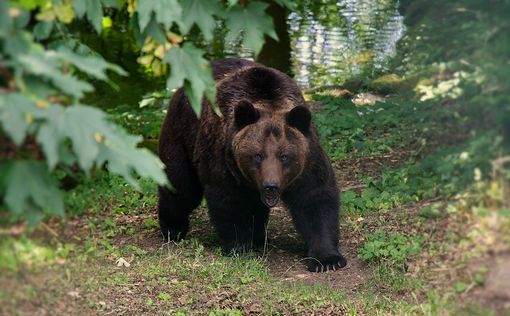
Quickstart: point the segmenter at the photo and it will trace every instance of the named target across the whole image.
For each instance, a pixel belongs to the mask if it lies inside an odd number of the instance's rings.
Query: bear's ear
[[[234,120],[236,128],[239,130],[248,125],[257,122],[260,116],[259,112],[250,102],[246,100],[242,100],[235,106],[234,113]]]
[[[311,112],[306,107],[302,106],[296,106],[290,111],[286,115],[286,120],[289,126],[296,128],[304,134],[308,134],[311,122]]]

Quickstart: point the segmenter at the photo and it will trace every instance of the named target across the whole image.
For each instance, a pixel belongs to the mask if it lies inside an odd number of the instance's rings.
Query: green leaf
[[[68,49],[62,47],[57,50],[56,57],[68,62],[72,64],[82,71],[98,79],[107,80],[106,70],[111,70],[116,72],[117,74],[126,76],[128,74],[122,68],[114,64],[108,63],[101,57],[97,55],[85,56],[80,55],[75,53]]]
[[[103,5],[106,7],[113,7],[111,8],[121,9],[124,5],[126,1],[124,0],[102,0]]]
[[[47,39],[50,35],[53,29],[53,22],[48,22],[42,21],[38,23],[34,27],[33,31],[34,37],[38,40],[42,40]]]
[[[84,15],[87,11],[87,0],[73,0],[72,2],[72,6],[76,16],[79,18],[83,17]]]
[[[468,287],[468,285],[466,283],[459,281],[454,284],[455,291],[458,293],[463,293]]]
[[[152,0],[150,1],[139,1],[136,10],[138,14],[138,19],[140,30],[143,32],[149,23],[153,14],[155,15],[156,21],[165,25],[166,29],[169,29],[174,22],[180,20],[182,11],[181,6],[176,0]]]
[[[16,1],[19,5],[25,9],[31,10],[36,8],[36,7],[44,5],[47,1],[45,0],[20,0]]]
[[[29,22],[30,22],[31,18],[30,12],[26,10],[19,10],[13,20],[15,28],[21,30],[21,29],[25,29]]]
[[[341,197],[342,203],[351,203],[355,200],[357,196],[355,192],[353,191],[347,191],[343,193],[342,193]]]
[[[62,141],[68,137],[72,142],[73,151],[76,153],[78,163],[84,171],[88,171],[99,154],[98,142],[94,138],[94,133],[100,133],[104,127],[105,121],[105,116],[102,111],[90,107],[78,106],[70,106],[60,115],[53,121],[56,125],[55,136],[59,137],[58,141]]]
[[[4,95],[0,95],[0,121],[2,129],[6,132],[16,145],[21,145],[25,139],[28,128],[33,118],[32,112],[36,110],[35,104],[25,95],[18,93],[13,93],[6,96]]]
[[[293,10],[297,7],[297,3],[293,1],[289,0],[273,0],[282,7],[287,7],[289,9]]]
[[[275,40],[279,40],[275,32],[272,19],[265,11],[268,6],[268,4],[256,1],[251,1],[245,8],[237,5],[228,10],[225,15],[227,28],[229,29],[226,40],[230,42],[235,41],[242,33],[243,37],[242,42],[243,46],[252,50],[256,55],[260,50],[264,42],[264,33]]]
[[[238,0],[228,0],[228,6],[231,7],[235,5],[240,1]]]
[[[129,27],[132,31],[135,40],[138,46],[142,47],[144,45],[144,41],[146,37],[139,29],[138,16],[136,13],[129,21]]]
[[[19,216],[33,221],[30,223],[35,225],[35,221],[41,216],[35,218],[31,215],[43,212],[55,215],[63,215],[64,207],[61,194],[54,179],[53,179],[44,163],[39,161],[22,160],[14,161],[9,160],[0,163],[0,169],[3,174],[0,178],[2,190],[4,195],[3,200],[10,211]]]
[[[3,47],[5,53],[11,57],[15,57],[19,55],[27,53],[30,49],[32,41],[32,37],[29,32],[17,30],[12,34],[8,37],[9,44]]]
[[[69,74],[63,74],[60,69],[61,63],[57,57],[59,57],[57,53],[53,51],[48,51],[44,53],[35,53],[24,55],[18,57],[19,62],[24,66],[27,72],[38,76],[42,76],[49,79],[57,88],[68,94],[77,98],[83,97],[84,92],[92,91],[93,87],[89,84],[83,81],[79,80],[75,77]]]
[[[36,20],[40,21],[44,21],[51,22],[55,20],[56,19],[56,15],[55,11],[51,8],[43,8],[36,16]]]
[[[149,105],[153,105],[155,103],[156,99],[154,97],[150,97],[148,98],[142,99],[139,103],[139,107],[141,108],[145,107]]]
[[[171,72],[167,82],[167,88],[170,90],[184,86],[185,92],[190,100],[193,109],[198,116],[200,115],[202,98],[205,93],[209,100],[214,102],[215,98],[215,83],[212,77],[212,72],[208,61],[203,58],[203,51],[197,48],[192,43],[186,43],[181,47],[173,47],[165,56],[163,60],[171,65]]]
[[[92,25],[98,34],[101,32],[103,14],[102,7],[100,0],[86,0],[86,12],[87,18]]]
[[[110,172],[120,175],[129,183],[136,188],[140,188],[137,182],[133,175],[133,171],[138,175],[144,178],[148,177],[152,179],[157,183],[161,185],[167,185],[168,181],[164,172],[163,173],[164,166],[159,159],[146,149],[137,149],[136,146],[143,138],[130,135],[120,128],[115,128],[115,132],[107,133],[105,141],[100,143],[100,151],[97,162],[100,165],[108,161],[107,167]]]
[[[0,38],[3,38],[7,36],[10,32],[11,26],[12,26],[12,22],[11,18],[9,14],[9,3],[6,1],[0,1]]]
[[[168,40],[164,31],[161,27],[156,21],[155,18],[151,18],[151,19],[148,25],[143,33],[143,38],[146,38],[148,35],[162,44],[164,44],[168,42]]]
[[[137,182],[133,175],[133,171],[140,176],[151,178],[161,185],[167,184],[166,176],[163,170],[164,166],[155,155],[144,149],[136,148],[142,137],[129,135],[122,129],[117,127],[106,119],[106,114],[98,109],[80,105],[74,105],[66,108],[50,105],[44,112],[44,116],[47,120],[38,131],[37,138],[48,160],[48,164],[52,169],[58,161],[62,161],[67,153],[65,149],[66,139],[70,140],[78,163],[83,170],[88,171],[95,164],[99,166],[108,161],[107,168],[112,172],[122,176],[131,184],[137,188]]]
[[[182,3],[182,7],[183,13],[179,25],[183,33],[184,34],[188,33],[192,26],[195,24],[199,27],[203,34],[205,39],[208,41],[212,40],[213,36],[213,32],[216,26],[213,15],[221,16],[222,4],[216,0],[184,0]]]
[[[41,146],[47,160],[48,165],[51,171],[59,161],[63,160],[61,157],[63,153],[60,147],[63,146],[62,142],[63,140],[59,129],[58,122],[59,118],[63,115],[64,108],[55,105],[51,105],[46,109],[40,111],[45,111],[46,120],[45,124],[42,124],[37,133],[36,140]],[[68,151],[65,145],[66,150]]]
[[[59,20],[60,21],[64,23],[69,23],[73,20],[74,16],[74,12],[73,9],[70,4],[64,5],[66,4],[61,4],[59,5],[54,5],[53,9],[56,15]]]

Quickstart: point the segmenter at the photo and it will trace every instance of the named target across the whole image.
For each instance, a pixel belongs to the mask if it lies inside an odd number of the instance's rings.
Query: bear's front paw
[[[185,238],[186,234],[187,231],[184,229],[176,227],[165,226],[161,226],[161,232],[163,236],[165,241],[179,241]]]
[[[339,269],[345,267],[348,261],[340,254],[337,255],[327,256],[321,259],[313,258],[309,258],[307,261],[308,270],[311,272],[326,272],[326,271]]]
[[[235,243],[233,244],[227,244],[222,246],[222,254],[225,256],[236,256],[242,254],[247,253],[255,249],[251,243]]]

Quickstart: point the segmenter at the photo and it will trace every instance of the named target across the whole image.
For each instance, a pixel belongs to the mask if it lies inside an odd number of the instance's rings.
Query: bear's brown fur
[[[269,209],[277,204],[280,198],[290,210],[295,226],[307,245],[308,268],[312,271],[322,271],[344,267],[347,260],[338,252],[339,218],[339,192],[330,163],[320,144],[315,128],[311,122],[311,115],[297,86],[286,74],[243,59],[228,59],[212,63],[213,75],[216,81],[217,103],[223,116],[217,116],[204,98],[200,120],[196,117],[182,89],[178,90],[172,98],[161,132],[159,154],[166,167],[168,177],[176,191],[159,187],[159,217],[161,229],[165,237],[175,241],[186,236],[188,229],[190,212],[198,206],[204,195],[207,201],[210,215],[226,254],[262,246],[264,242]]]

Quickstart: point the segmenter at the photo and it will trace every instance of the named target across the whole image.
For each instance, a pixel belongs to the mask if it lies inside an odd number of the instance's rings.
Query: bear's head
[[[304,106],[269,108],[262,105],[253,104],[249,101],[243,99],[234,108],[234,127],[236,131],[233,138],[232,147],[235,162],[242,175],[252,187],[260,192],[262,202],[269,207],[273,207],[278,203],[280,195],[291,183],[300,177],[304,169],[309,150],[307,137],[310,133],[311,117],[310,111]]]

